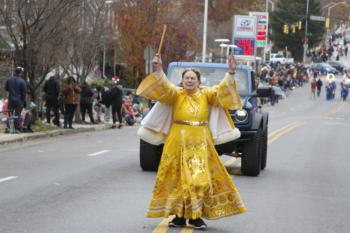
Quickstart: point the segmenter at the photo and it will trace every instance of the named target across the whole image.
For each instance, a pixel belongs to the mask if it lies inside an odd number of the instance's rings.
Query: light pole
[[[203,39],[202,56],[202,60],[203,64],[205,62],[206,54],[207,37],[207,27],[208,11],[208,0],[205,0],[204,12],[203,29]]]
[[[306,54],[308,47],[308,38],[307,40],[308,34],[308,22],[309,6],[309,0],[307,0],[306,9],[305,27],[305,36],[303,50],[303,63],[306,63]]]
[[[224,44],[230,41],[229,39],[222,38],[224,39],[215,39],[214,41],[221,44],[219,44],[219,45],[221,49],[220,63],[223,63],[223,48],[226,47],[226,44]]]
[[[228,58],[230,54],[229,53],[230,47],[233,51],[234,48],[238,48],[239,47],[233,44],[225,44],[226,49],[227,47],[226,52],[226,63],[228,63]]]
[[[106,57],[106,36],[102,35],[104,41],[103,42],[103,59],[102,76],[103,80],[105,77],[105,73]],[[107,23],[110,23],[110,6],[114,4],[117,1],[115,0],[107,0],[106,2],[105,0],[106,11],[105,9],[105,14],[107,17]],[[113,67],[114,73],[115,75],[115,67]],[[115,62],[116,61],[112,62],[115,63]],[[114,63],[113,66],[115,66]]]

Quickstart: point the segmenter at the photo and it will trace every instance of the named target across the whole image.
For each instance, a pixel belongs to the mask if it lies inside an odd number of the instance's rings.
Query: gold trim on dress
[[[177,124],[183,125],[196,126],[207,126],[208,124],[208,122],[194,121],[175,121],[172,123]]]

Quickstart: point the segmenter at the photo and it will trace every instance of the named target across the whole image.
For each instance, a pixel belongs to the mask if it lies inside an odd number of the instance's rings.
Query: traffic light
[[[292,30],[292,33],[295,33],[296,31],[296,26],[294,25],[291,26]]]
[[[329,29],[328,28],[330,27],[330,19],[328,16],[325,21],[325,28]]]
[[[301,30],[302,28],[302,21],[299,21],[298,24],[298,30]]]
[[[289,32],[289,26],[286,24],[284,24],[283,31],[284,34],[288,34]]]

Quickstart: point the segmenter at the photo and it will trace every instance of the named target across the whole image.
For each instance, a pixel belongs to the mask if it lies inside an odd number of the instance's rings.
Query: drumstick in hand
[[[161,54],[161,51],[165,35],[167,27],[165,24],[163,27],[163,30],[161,40],[158,48],[158,52],[156,53]]]

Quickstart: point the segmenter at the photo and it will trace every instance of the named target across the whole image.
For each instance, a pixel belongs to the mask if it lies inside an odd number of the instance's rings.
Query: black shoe
[[[69,129],[75,129],[71,126],[69,126]]]
[[[204,230],[208,227],[207,226],[204,221],[200,218],[196,219],[190,219],[188,223],[190,223],[188,224],[194,228],[195,229],[200,230]]]
[[[118,129],[121,129],[122,128],[122,124],[119,124],[118,127]]]
[[[116,127],[116,125],[112,125],[111,128],[111,129],[115,129]]]
[[[186,219],[184,218],[180,218],[176,216],[173,220],[168,223],[168,226],[171,227],[185,227],[186,225]]]

